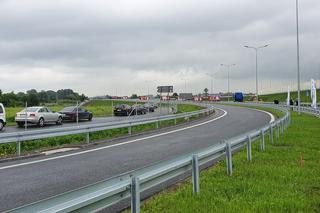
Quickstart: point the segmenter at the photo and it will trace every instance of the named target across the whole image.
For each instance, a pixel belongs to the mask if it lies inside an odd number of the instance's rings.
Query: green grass
[[[30,152],[39,151],[51,148],[56,148],[67,145],[81,145],[85,144],[86,137],[85,134],[78,134],[76,135],[71,135],[67,136],[55,137],[45,139],[23,142],[21,146],[22,153]],[[90,133],[90,137],[91,141],[102,140],[114,138],[128,134],[128,128],[121,128],[119,129],[113,129]],[[100,111],[98,110],[101,106],[101,115],[106,112],[105,108],[111,107],[111,101],[102,101],[94,101],[89,103],[85,108],[90,110],[91,109],[95,109],[94,113]],[[10,144],[0,144],[0,158],[10,156],[16,154],[16,146],[15,142]],[[146,124],[132,127],[132,133],[139,133],[145,131],[151,130],[156,128],[156,123]],[[180,113],[193,111],[201,108],[195,107],[184,104],[180,109]],[[169,121],[165,121],[159,122],[159,128],[167,127],[174,125],[174,119]],[[177,119],[177,124],[190,121],[196,119],[196,116],[193,116],[187,119],[183,118]],[[56,111],[60,106],[54,106],[50,108]],[[116,101],[114,104],[121,103]],[[130,102],[131,105],[135,103]],[[13,111],[17,109],[13,109]]]
[[[203,107],[194,105],[186,104],[178,104],[177,107],[177,113],[182,113],[195,111],[203,109]]]
[[[283,93],[280,93],[264,95],[259,95],[259,99],[266,102],[273,102],[274,100],[278,100],[281,102],[286,102],[287,96],[287,92]],[[309,92],[309,96],[306,96],[306,91],[301,91],[301,102],[306,102],[310,103],[311,102],[310,91]],[[297,92],[291,92],[290,97],[291,95],[292,100],[293,100],[297,99]],[[318,89],[317,92],[317,102],[319,102],[320,100],[320,89]]]
[[[141,211],[144,212],[165,212],[169,213],[190,212],[264,212],[320,212],[320,142],[320,119],[306,115],[299,117],[294,112],[292,115],[292,124],[286,132],[280,136],[279,144],[271,145],[266,142],[266,152],[259,152],[259,143],[254,143],[253,148],[253,161],[249,163],[246,159],[246,149],[234,155],[233,160],[234,169],[231,177],[226,176],[226,165],[224,160],[220,162],[215,166],[200,173],[200,195],[194,196],[192,192],[192,185],[189,178],[186,182],[179,184],[173,188],[166,190],[144,202]],[[303,156],[304,165],[301,164],[301,156]],[[265,142],[269,141],[268,135]]]

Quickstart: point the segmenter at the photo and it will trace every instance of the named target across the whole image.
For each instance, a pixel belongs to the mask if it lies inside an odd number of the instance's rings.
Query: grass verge
[[[263,95],[259,95],[259,99],[266,102],[273,102],[274,100],[278,100],[281,102],[286,102],[287,96],[287,92],[283,92],[285,93],[279,93]],[[301,102],[306,102],[310,103],[311,101],[310,89],[309,91],[303,90],[305,91],[301,91]],[[297,99],[297,93],[295,90],[293,93],[292,91],[290,95],[293,101]],[[320,101],[320,97],[318,96],[317,95],[317,102],[319,102]],[[318,95],[320,94],[320,89],[318,89],[317,92]],[[307,95],[308,92],[308,97]]]
[[[226,174],[226,164],[224,160],[220,162],[215,166],[200,173],[200,195],[194,196],[192,192],[192,184],[190,178],[184,183],[179,184],[173,188],[166,190],[144,202],[141,211],[144,212],[256,212],[320,212],[320,169],[319,165],[320,159],[320,119],[307,115],[303,115],[299,117],[294,113],[292,113],[292,123],[288,130],[281,136],[278,144],[271,145],[266,142],[266,152],[259,152],[259,143],[253,143],[253,161],[248,163],[246,159],[246,149],[233,156],[234,171],[233,176],[229,177]],[[268,135],[265,142],[269,141]]]

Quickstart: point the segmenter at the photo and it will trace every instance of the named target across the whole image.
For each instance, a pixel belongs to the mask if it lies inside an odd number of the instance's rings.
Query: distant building
[[[180,93],[179,96],[179,98],[177,99],[182,100],[193,100],[193,94],[191,93]]]
[[[154,99],[154,96],[152,95],[145,95],[143,96],[139,96],[139,99],[145,101],[149,100]]]
[[[204,99],[200,96],[195,96],[193,97],[194,101],[199,101],[200,102]]]
[[[209,101],[220,101],[220,96],[218,95],[209,95],[208,98]]]

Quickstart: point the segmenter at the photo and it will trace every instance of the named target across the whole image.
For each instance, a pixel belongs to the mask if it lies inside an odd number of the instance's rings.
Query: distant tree
[[[43,90],[42,91],[38,93],[39,100],[41,103],[45,103],[49,101],[48,100],[47,92]]]
[[[89,98],[83,94],[81,94],[80,97],[80,101],[83,102],[86,100],[90,99]]]
[[[23,105],[21,106],[25,105],[25,103],[27,100],[27,95],[25,93],[21,92],[18,92],[20,93],[16,93],[18,94],[16,95],[18,99],[19,103],[19,105]]]
[[[55,91],[49,90],[47,91],[46,92],[47,96],[47,100],[50,102],[51,101],[57,101],[57,93]]]
[[[204,90],[204,96],[207,97],[208,97],[208,91],[209,91],[206,87]]]
[[[27,100],[28,106],[38,106],[40,104],[40,100],[37,94],[32,93],[27,95]]]
[[[30,94],[38,94],[37,90],[33,89],[29,90],[27,92],[28,96]]]
[[[178,96],[179,95],[175,92],[176,93],[173,93],[172,97],[177,98]]]
[[[133,99],[137,99],[138,98],[137,94],[132,94],[130,98]]]

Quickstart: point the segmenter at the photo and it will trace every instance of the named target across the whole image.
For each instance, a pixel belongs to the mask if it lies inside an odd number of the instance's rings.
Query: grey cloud
[[[122,80],[129,76],[142,78],[128,84],[122,84],[122,93],[129,94],[136,90],[140,85],[151,77],[141,77],[141,73],[159,73],[158,79],[154,79],[154,84],[169,82],[176,85],[179,90],[183,90],[183,83],[180,77],[168,80],[160,76],[174,75],[188,69],[193,71],[185,72],[191,86],[199,90],[208,82],[205,72],[216,72],[217,90],[225,90],[225,70],[219,64],[224,63],[236,63],[231,79],[239,89],[252,90],[254,75],[254,52],[243,47],[243,45],[258,45],[269,43],[270,47],[261,51],[259,55],[259,73],[262,82],[270,82],[292,81],[296,78],[294,2],[290,0],[274,1],[242,0],[216,1],[203,0],[199,1],[129,1],[121,0],[116,2],[108,1],[66,1],[28,0],[24,1],[14,0],[0,0],[0,66],[12,73],[35,68],[46,68],[58,73],[67,74],[66,81],[55,81],[53,86],[78,88],[89,95],[112,93]],[[317,0],[312,0],[301,3],[301,52],[303,80],[311,77],[320,78],[319,62],[320,40],[319,14],[320,4]],[[67,80],[73,73],[77,77],[75,83]],[[10,79],[2,79],[9,84],[2,85],[10,89]],[[16,90],[26,89],[27,85],[23,87],[17,85]],[[91,78],[91,82],[82,80]],[[108,80],[100,81],[99,77]],[[36,87],[44,86],[37,83]],[[29,80],[36,83],[36,79]]]

